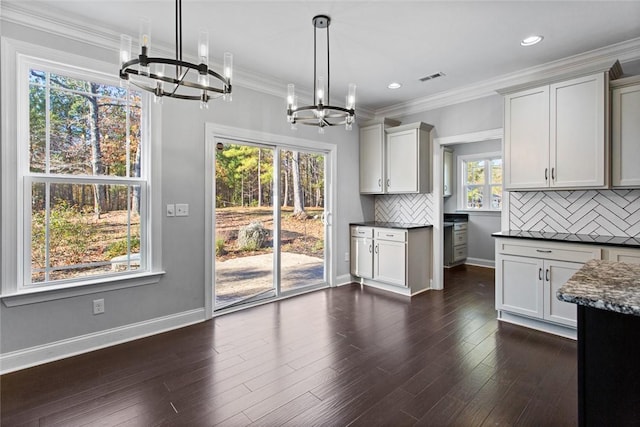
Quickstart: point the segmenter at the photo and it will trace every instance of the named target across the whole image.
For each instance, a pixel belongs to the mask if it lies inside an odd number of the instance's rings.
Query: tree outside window
[[[144,254],[146,173],[141,166],[144,148],[142,118],[143,102],[141,93],[104,81],[104,76],[38,61],[28,66],[28,135],[20,135],[28,163],[22,171],[25,197],[25,235],[24,280],[25,285],[42,285],[60,281],[72,281],[145,269]]]
[[[461,183],[460,192],[460,205],[463,210],[501,210],[502,206],[502,158],[496,155],[486,156],[477,156],[460,156]]]

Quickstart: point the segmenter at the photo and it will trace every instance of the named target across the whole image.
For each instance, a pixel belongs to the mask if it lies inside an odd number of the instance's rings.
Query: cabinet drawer
[[[375,229],[375,239],[384,240],[394,241],[399,242],[406,242],[407,233],[405,230],[387,229]]]
[[[454,223],[453,226],[454,231],[459,232],[457,231],[462,231],[466,232],[466,231],[468,227],[468,223],[464,222],[459,222],[461,223]]]
[[[467,246],[465,245],[461,245],[463,246],[458,246],[454,247],[453,261],[456,262],[467,258]]]
[[[577,262],[584,263],[591,259],[601,259],[601,249],[597,248],[589,247],[585,245],[584,248],[560,248],[552,246],[535,246],[521,245],[513,243],[503,243],[499,245],[499,252],[505,254],[557,260],[562,261]]]
[[[453,242],[454,246],[463,245],[467,244],[467,234],[466,230],[464,231],[454,231],[453,236]]]
[[[373,238],[373,229],[372,227],[352,226],[351,229],[351,236],[354,237]]]

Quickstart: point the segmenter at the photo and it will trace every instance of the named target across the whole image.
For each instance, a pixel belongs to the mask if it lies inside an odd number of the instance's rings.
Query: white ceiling
[[[331,17],[331,84],[334,103],[342,105],[348,82],[358,85],[358,105],[372,111],[462,87],[623,41],[640,37],[640,1],[332,1],[253,1],[183,0],[183,32],[185,56],[195,50],[199,28],[207,28],[210,34],[212,58],[220,62],[224,51],[233,52],[235,69],[265,75],[266,79],[282,83],[283,96],[288,82],[307,89],[312,85],[313,43],[312,16],[325,13]],[[138,30],[138,16],[149,16],[152,21],[152,43],[174,47],[174,0],[3,0],[3,4],[14,3],[46,13],[109,29],[115,33],[127,33],[136,39]],[[520,39],[533,34],[542,34],[545,40],[536,46],[525,48],[519,45]],[[441,71],[447,76],[428,82],[420,82],[418,78]],[[386,88],[391,81],[402,82],[403,88],[393,91]]]

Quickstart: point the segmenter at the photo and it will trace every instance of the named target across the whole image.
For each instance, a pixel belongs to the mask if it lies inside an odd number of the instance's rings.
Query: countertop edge
[[[582,244],[600,246],[619,247],[640,249],[640,241],[631,237],[627,239],[633,241],[629,243],[625,242],[599,241],[588,240],[568,239],[569,236],[581,236],[577,234],[565,233],[557,233],[561,236],[557,238],[541,236],[518,235],[512,234],[502,234],[506,231],[501,231],[490,234],[493,237],[499,238],[518,239],[564,243],[577,244]],[[624,236],[602,236],[600,238],[621,238]],[[519,233],[521,231],[515,231]]]

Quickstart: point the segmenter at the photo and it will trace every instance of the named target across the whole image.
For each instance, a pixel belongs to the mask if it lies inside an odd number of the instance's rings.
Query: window
[[[461,175],[459,193],[459,205],[462,210],[501,210],[502,206],[502,160],[500,152],[491,154],[458,156]]]
[[[25,57],[18,67],[20,86],[16,96],[25,103],[19,113],[18,147],[18,186],[23,195],[18,197],[23,224],[18,244],[22,245],[18,286],[24,288],[79,282],[102,277],[124,275],[148,270],[147,207],[148,174],[144,117],[145,99],[141,93],[118,85],[118,81],[102,74]]]

